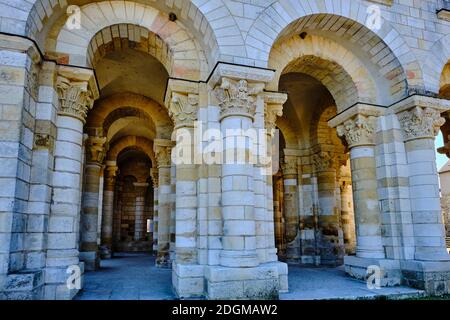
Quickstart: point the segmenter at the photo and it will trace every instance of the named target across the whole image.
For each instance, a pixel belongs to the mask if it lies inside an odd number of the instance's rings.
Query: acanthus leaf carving
[[[341,125],[337,127],[337,133],[340,137],[345,139],[351,149],[351,147],[366,145],[374,145],[375,143],[376,117],[372,116],[367,116],[359,114],[354,117],[346,121]]]
[[[158,168],[165,167],[170,167],[171,165],[171,151],[172,147],[171,146],[159,145],[155,145],[154,150],[155,148],[155,156],[157,161],[158,167]]]
[[[316,172],[321,172],[325,171],[334,170],[335,164],[335,160],[331,152],[325,151],[320,151],[312,156],[312,162]]]
[[[276,124],[277,118],[282,116],[283,114],[283,105],[279,104],[267,104],[265,108],[265,126],[266,130],[271,134],[276,127]]]
[[[105,145],[107,138],[105,137],[97,137],[93,136],[95,137],[89,137],[87,140],[86,144],[87,152],[86,154],[87,162],[90,163],[102,164],[106,153]]]
[[[199,95],[190,93],[186,94],[176,92],[172,92],[172,97],[169,108],[169,115],[174,121],[177,128],[185,126],[193,127],[195,122],[197,118],[197,113],[199,101]]]
[[[250,84],[245,80],[242,79],[237,81],[223,77],[221,86],[215,89],[214,92],[219,101],[219,105],[221,108],[221,118],[232,115],[238,115],[247,116],[253,118],[256,110],[256,100],[255,95],[263,91],[264,85],[260,83],[256,84]]]
[[[283,174],[284,176],[289,175],[297,175],[298,173],[297,166],[298,168],[297,161],[297,157],[293,156],[286,156],[285,155],[284,160],[281,165]]]
[[[106,166],[105,171],[105,176],[104,174],[105,181],[105,185],[110,186],[114,186],[116,179],[117,175],[119,172],[119,168],[116,166]]]
[[[401,112],[398,116],[399,121],[403,130],[404,137],[406,141],[422,138],[434,138],[438,133],[441,126],[445,123],[445,119],[441,116],[439,111],[433,108],[417,106],[409,110]]]
[[[60,107],[59,114],[66,115],[74,117],[84,122],[87,116],[88,111],[93,107],[94,100],[88,86],[88,82],[75,82],[61,76],[57,77],[57,89],[60,103]]]

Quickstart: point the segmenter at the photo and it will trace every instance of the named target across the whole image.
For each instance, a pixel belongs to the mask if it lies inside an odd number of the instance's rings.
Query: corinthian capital
[[[325,151],[321,151],[321,152],[314,154],[312,158],[312,162],[316,172],[322,172],[332,170],[334,170],[335,164],[335,160],[331,152]]]
[[[154,150],[156,159],[158,166],[158,168],[166,167],[170,167],[172,162],[171,161],[171,153],[172,147],[173,145],[171,141],[163,140],[156,140],[154,146]]]
[[[87,150],[86,157],[87,163],[93,163],[101,165],[103,162],[106,152],[105,145],[107,137],[89,137],[87,140],[86,146]]]
[[[255,84],[250,84],[245,80],[239,80],[237,81],[224,77],[220,86],[214,90],[216,96],[219,101],[219,105],[221,108],[221,117],[223,118],[228,116],[237,115],[246,116],[252,118],[254,117],[256,108],[256,100],[255,95],[262,92],[265,85],[261,83]]]
[[[441,126],[445,123],[445,119],[440,115],[440,111],[430,107],[423,107],[417,106],[410,109],[402,112],[398,114],[398,118],[400,123],[403,130],[404,137],[405,141],[423,138],[434,138],[438,133]]]
[[[74,117],[85,123],[88,111],[93,107],[94,98],[87,81],[72,81],[67,78],[58,75],[57,82],[57,89],[60,103],[60,107],[59,114]]]
[[[265,104],[265,127],[270,133],[274,130],[276,126],[276,122],[277,118],[283,116],[283,105],[287,99],[287,94],[274,92],[272,93],[266,93],[264,97]]]
[[[119,169],[117,166],[113,165],[107,165],[105,169],[105,176],[104,174],[105,181],[105,185],[110,186],[114,186],[117,175],[119,171]]]
[[[283,163],[281,164],[284,177],[285,176],[292,175],[296,175],[298,174],[297,165],[297,157],[295,156],[285,156],[284,159]]]
[[[370,145],[375,145],[375,137],[376,121],[376,117],[372,116],[367,116],[358,114],[353,117],[347,120],[341,125],[337,126],[337,133],[341,138],[345,138],[350,148],[357,146]]]
[[[176,128],[185,127],[193,127],[195,122],[197,118],[197,113],[199,101],[199,97],[197,94],[187,93],[173,92],[171,101],[169,107],[169,115],[174,121]]]

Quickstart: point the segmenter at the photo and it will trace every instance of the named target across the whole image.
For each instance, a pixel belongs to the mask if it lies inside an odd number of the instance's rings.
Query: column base
[[[406,260],[401,262],[401,266],[403,279],[402,284],[418,289],[425,290],[428,295],[437,296],[446,294],[450,294],[450,261],[428,261]]]
[[[84,262],[84,267],[86,271],[95,271],[99,269],[100,267],[100,257],[98,252],[96,251],[85,251],[79,253],[79,260],[83,262]]]
[[[302,255],[299,257],[299,261],[298,264],[302,265],[311,266],[311,265],[315,266],[319,266],[320,264],[320,260],[321,260],[320,256],[312,255]]]
[[[286,263],[277,262],[258,265],[257,267],[243,268],[236,268],[217,266],[208,266],[205,271],[206,285],[206,298],[213,300],[276,300],[279,296],[279,292],[288,292],[287,267]]]
[[[379,284],[383,287],[387,287],[400,285],[402,277],[399,260],[382,259],[374,258],[362,258],[354,256],[345,256],[344,259],[345,271],[352,277],[357,279],[366,281],[368,277],[367,272],[369,266],[376,266],[380,267],[382,274],[381,283]]]
[[[162,253],[158,252],[156,260],[156,267],[160,268],[164,268],[168,269],[172,268],[172,262],[170,259],[169,253],[167,252]]]
[[[205,266],[201,265],[192,265],[178,264],[175,262],[173,262],[172,267],[172,283],[174,291],[177,297],[181,299],[192,298],[205,297],[204,280],[204,273]]]
[[[292,264],[298,264],[300,260],[300,240],[298,235],[297,238],[293,241],[287,244],[286,248],[286,252],[285,259],[287,263]]]
[[[85,271],[83,262],[79,262],[77,265],[79,266],[81,274],[80,275],[80,288],[69,289],[67,285],[67,281],[70,276],[67,272],[67,266],[58,268],[46,268],[45,273],[44,300],[72,300],[76,295],[83,287],[84,277],[84,271]]]
[[[37,271],[23,271],[7,275],[4,290],[0,292],[0,300],[42,300],[44,297],[44,273],[42,269]]]

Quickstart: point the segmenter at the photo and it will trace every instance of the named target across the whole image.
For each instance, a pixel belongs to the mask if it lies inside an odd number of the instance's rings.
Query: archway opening
[[[153,249],[154,234],[153,230],[154,212],[153,186],[149,183],[150,178],[151,160],[144,152],[136,148],[127,148],[119,154],[117,163],[119,171],[115,188],[114,218],[113,237],[113,252],[144,252],[151,253]]]
[[[280,259],[291,263],[309,265],[338,266],[342,265],[344,255],[355,255],[356,244],[355,220],[353,207],[352,184],[348,149],[337,135],[336,130],[328,127],[328,121],[338,113],[334,96],[340,92],[348,92],[352,85],[341,79],[350,88],[339,88],[340,83],[330,89],[321,80],[334,76],[332,70],[338,70],[338,65],[313,57],[308,59],[299,59],[288,65],[280,77],[279,89],[288,93],[289,97],[283,108],[283,116],[278,120],[277,124],[281,131],[280,147],[281,167],[273,179],[276,240]],[[348,99],[352,99],[350,95],[342,95]],[[341,78],[347,76],[342,70]],[[344,102],[343,97],[339,102]]]

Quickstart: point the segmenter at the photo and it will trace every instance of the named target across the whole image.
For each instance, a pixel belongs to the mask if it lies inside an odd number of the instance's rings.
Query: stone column
[[[266,217],[265,222],[266,226],[265,230],[266,246],[266,253],[264,262],[268,265],[276,266],[278,273],[278,292],[288,292],[288,273],[287,264],[278,262],[276,243],[275,239],[276,233],[275,229],[276,225],[274,210],[273,177],[273,173],[278,171],[280,163],[279,146],[279,141],[274,139],[279,139],[279,133],[276,132],[276,120],[283,115],[283,105],[287,100],[287,94],[271,92],[264,94],[264,124],[266,139],[266,145],[267,159],[262,158],[266,169],[265,174],[265,194],[266,199],[265,203]],[[257,233],[258,236],[258,228]]]
[[[159,181],[158,174],[158,169],[156,168],[151,168],[150,174],[151,174],[152,183],[154,195],[153,202],[154,202],[153,209],[153,251],[156,252],[158,251],[158,209],[158,185]]]
[[[170,247],[170,216],[171,212],[170,203],[171,188],[170,181],[171,156],[172,142],[168,140],[157,139],[154,146],[156,159],[158,164],[158,177],[159,181],[158,186],[158,250],[156,262],[156,266],[165,268],[170,267],[169,251]]]
[[[176,146],[174,150],[176,162],[176,212],[175,223],[176,227],[175,244],[176,260],[177,264],[197,264],[196,232],[197,222],[197,176],[196,165],[194,162],[194,123],[197,118],[197,114],[199,99],[198,94],[194,94],[198,89],[193,88],[192,92],[181,92],[173,91],[169,112],[175,123],[175,132]]]
[[[350,165],[349,160],[347,165],[340,168],[339,181],[340,192],[341,208],[341,219],[344,237],[345,250],[347,255],[352,255],[356,254],[356,242],[354,209],[353,200],[353,196],[351,174]]]
[[[298,192],[297,188],[298,182],[297,156],[289,156],[285,155],[283,165],[282,163],[283,172],[284,194],[284,203],[283,210],[284,208],[285,225],[286,249],[286,257],[288,261],[294,262],[298,262],[300,257],[298,235],[299,225],[298,202]]]
[[[257,93],[258,87],[250,88],[246,80],[235,81],[225,78],[222,81],[222,87],[217,92],[221,108],[221,130],[223,139],[224,161],[222,168],[222,192],[223,236],[222,241],[223,249],[220,255],[220,265],[227,267],[255,267],[259,265],[256,249],[256,228],[254,207],[255,207],[253,180],[253,164],[247,159],[251,152],[249,138],[243,132],[253,128],[253,118],[255,111],[254,99],[248,92]],[[234,134],[231,130],[237,130]]]
[[[440,115],[441,110],[425,103],[420,105],[414,103],[407,105],[397,115],[403,132],[409,173],[409,182],[415,250],[414,259],[425,261],[450,261],[450,256],[447,252],[445,241],[445,231],[442,219],[440,202],[439,183],[436,165],[435,146],[434,140],[445,120]]]
[[[267,77],[271,78],[272,74],[267,70],[260,70],[246,69],[237,71],[235,66],[221,65],[216,69],[216,73],[235,74],[234,78],[220,76],[211,78],[221,82],[215,89],[214,93],[220,107],[220,126],[222,134],[224,160],[222,167],[222,212],[223,226],[222,249],[220,253],[219,266],[209,266],[205,272],[207,291],[207,297],[211,299],[235,299],[276,298],[280,289],[279,268],[278,263],[267,263],[261,260],[265,255],[258,256],[257,251],[257,234],[260,239],[266,238],[270,230],[267,225],[268,217],[257,217],[255,211],[256,205],[255,200],[260,191],[254,188],[265,187],[265,183],[254,183],[260,180],[254,169],[258,169],[251,160],[254,155],[250,144],[252,131],[247,131],[257,128],[261,128],[258,123],[254,123],[255,110],[264,106],[264,100],[262,92],[264,85],[261,81]],[[257,222],[263,229],[257,231]],[[247,75],[246,80],[238,77],[243,75]],[[274,238],[271,245],[274,249]],[[262,244],[266,246],[267,240]]]
[[[76,293],[78,289],[68,289],[66,282],[70,275],[66,272],[68,267],[79,265],[78,239],[80,222],[80,176],[82,156],[83,126],[88,110],[93,106],[93,99],[98,96],[92,72],[88,70],[65,67],[59,67],[59,76],[57,80],[57,88],[60,104],[59,113],[57,119],[57,136],[55,146],[55,158],[53,180],[53,193],[49,223],[51,227],[48,234],[45,286],[45,299],[71,299]],[[83,272],[82,265],[79,266]]]
[[[178,297],[197,296],[204,296],[204,268],[199,263],[197,240],[199,235],[198,228],[199,221],[197,217],[198,201],[198,166],[195,161],[194,124],[198,117],[199,101],[199,91],[198,84],[190,83],[183,81],[170,81],[169,86],[170,98],[169,113],[174,121],[176,146],[173,150],[176,169],[175,173],[176,181],[175,190],[176,194],[175,209],[175,254],[176,258],[173,267],[173,283]]]
[[[105,154],[105,147],[106,137],[89,137],[87,141],[86,152],[86,163],[84,173],[84,186],[82,202],[81,223],[80,259],[85,263],[86,270],[95,270],[99,268],[100,258],[98,252],[98,245],[97,241],[98,229],[98,208],[100,185],[100,174]]]
[[[318,221],[318,231],[320,235],[318,241],[318,245],[320,252],[321,264],[334,266],[343,264],[344,248],[342,230],[340,223],[340,213],[336,201],[336,170],[337,162],[336,155],[330,151],[321,151],[313,156],[313,161],[317,177],[318,199],[319,208]]]
[[[336,128],[339,136],[345,138],[350,148],[350,155],[352,178],[353,200],[354,202],[356,234],[356,256],[360,258],[372,258],[381,259],[385,258],[385,252],[383,246],[381,231],[381,219],[379,201],[378,202],[375,154],[375,137],[376,117],[357,114],[344,122],[344,123]]]
[[[172,162],[170,170],[170,182],[171,188],[170,205],[170,209],[169,236],[170,242],[169,249],[169,253],[170,261],[174,262],[176,254],[176,245],[175,241],[176,237],[176,180],[176,164]],[[174,159],[175,150],[173,148],[171,157]]]
[[[104,182],[102,223],[101,232],[101,259],[109,259],[112,257],[113,231],[114,205],[114,198],[116,177],[119,169],[116,165],[116,161],[106,161],[106,167],[104,170]]]
[[[273,186],[273,200],[274,212],[275,234],[275,241],[277,249],[278,257],[285,259],[285,227],[283,215],[283,178],[281,174],[276,174],[278,175],[273,176],[274,181]]]
[[[146,229],[145,212],[144,214],[145,202],[145,197],[149,184],[147,183],[142,183],[137,182],[133,183],[135,190],[136,194],[135,207],[135,220],[134,241],[140,241],[145,240]]]
[[[302,175],[299,175],[299,221],[300,239],[301,243],[300,248],[300,261],[302,264],[317,265],[320,263],[320,256],[317,252],[317,246],[316,235],[317,225],[316,184],[317,178],[313,176],[313,167],[311,164],[311,157],[306,153],[298,158],[299,171]]]

